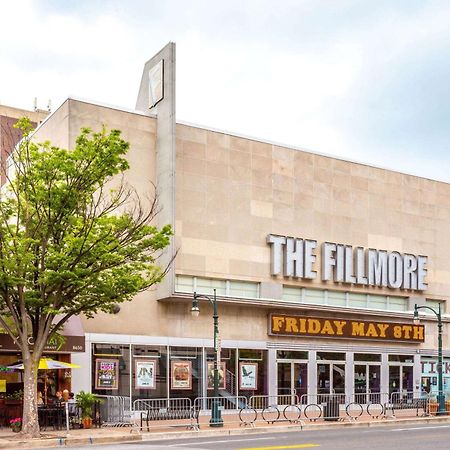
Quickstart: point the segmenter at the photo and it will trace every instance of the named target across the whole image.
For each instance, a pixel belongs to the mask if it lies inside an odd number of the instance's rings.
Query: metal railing
[[[193,411],[192,402],[190,398],[161,398],[159,399],[138,399],[133,402],[133,411],[139,413],[140,429],[144,429],[144,423],[145,421],[147,431],[150,431],[150,422],[161,421],[168,421],[177,420],[177,426],[190,428],[194,428],[194,422],[195,418]]]
[[[129,397],[121,396],[99,395],[95,395],[102,400],[101,401],[99,407],[103,424],[111,426],[121,426],[132,425],[133,422],[132,417],[130,399]]]
[[[245,396],[229,397],[225,397],[220,396],[216,397],[197,397],[194,401],[193,408],[195,411],[206,412],[211,410],[214,403],[217,402],[221,410],[234,410],[238,411],[243,408],[247,406],[247,399]]]
[[[430,415],[430,396],[424,392],[402,391],[397,391],[391,393],[388,403],[385,404],[385,412],[386,416],[390,415],[392,417],[396,417],[396,412],[407,410],[416,410],[416,416],[419,416],[420,411],[422,416],[426,416]]]
[[[141,430],[146,427],[148,431],[153,422],[157,428],[170,427],[185,427],[196,430],[207,424],[214,404],[220,409],[224,423],[255,426],[258,422],[272,424],[283,421],[302,426],[304,421],[330,421],[347,420],[354,421],[362,417],[368,420],[395,417],[401,410],[403,415],[430,415],[430,398],[429,394],[405,391],[389,393],[356,393],[348,396],[344,394],[305,394],[299,397],[294,390],[289,393],[277,395],[261,395],[230,397],[198,397],[193,400],[188,398],[135,399],[130,410],[129,398],[116,396],[98,396],[103,399],[102,408],[103,421],[110,424],[129,423],[133,414],[136,421],[140,419]]]
[[[179,411],[180,415],[184,416],[186,411],[191,411],[192,407],[192,400],[189,398],[160,398],[158,399],[136,399],[133,403],[133,411],[138,412],[150,410],[157,411],[161,414],[161,416],[167,415],[171,412]]]
[[[278,406],[297,405],[299,402],[299,397],[294,393],[288,393],[290,394],[268,395],[255,395],[250,397],[248,402],[250,408],[263,410],[264,409],[274,405]]]

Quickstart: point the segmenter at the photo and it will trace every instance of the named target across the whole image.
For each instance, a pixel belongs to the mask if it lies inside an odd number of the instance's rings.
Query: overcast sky
[[[170,40],[177,43],[177,116],[180,120],[282,143],[450,182],[450,1],[380,0],[229,0],[225,1],[111,0],[15,0],[0,2],[1,33],[0,46],[0,103],[31,109],[34,97],[38,97],[38,107],[45,108],[50,98],[54,109],[68,97],[73,96],[128,108],[134,107],[144,63]]]

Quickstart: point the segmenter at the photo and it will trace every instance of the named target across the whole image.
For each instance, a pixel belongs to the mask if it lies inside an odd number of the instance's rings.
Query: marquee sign
[[[425,279],[427,271],[427,256],[406,253],[402,254],[396,251],[379,250],[371,248],[355,247],[338,243],[324,242],[321,246],[321,280],[361,285],[387,287],[394,289],[405,289],[419,291],[424,291],[428,287]],[[279,275],[304,279],[316,279],[318,270],[317,257],[316,251],[318,244],[316,240],[298,238],[269,234],[266,241],[271,247],[271,274],[275,276]]]
[[[288,315],[272,313],[269,317],[269,335],[275,335],[300,337],[305,336],[333,338],[360,339],[366,339],[382,341],[394,341],[414,343],[424,342],[425,325],[416,325],[405,323],[400,323],[373,321],[367,321],[343,319],[311,317],[298,315]]]

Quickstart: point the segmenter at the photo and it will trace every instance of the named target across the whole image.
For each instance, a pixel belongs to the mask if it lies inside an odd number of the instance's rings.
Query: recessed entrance
[[[278,395],[294,396],[297,395],[300,402],[301,400],[301,396],[307,393],[307,361],[293,361],[286,361],[278,362]]]
[[[317,394],[345,394],[345,353],[318,352],[317,357]]]

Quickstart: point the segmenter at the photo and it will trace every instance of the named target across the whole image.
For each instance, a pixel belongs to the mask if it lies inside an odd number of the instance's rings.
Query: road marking
[[[292,449],[298,449],[309,448],[318,447],[321,445],[317,444],[295,444],[297,445],[277,446],[264,447],[252,448],[243,448],[238,450],[271,450]]]
[[[225,443],[234,442],[249,441],[266,440],[270,440],[274,438],[270,437],[262,437],[260,438],[255,438],[237,439],[219,440],[209,441],[195,442],[195,444],[198,445],[208,444],[215,443]],[[169,445],[168,447],[191,446],[194,442],[190,442],[188,443],[181,443]]]
[[[400,431],[419,430],[435,429],[444,428],[450,428],[450,425],[444,425],[440,426],[427,426],[417,427],[405,428],[393,429],[390,431]]]

